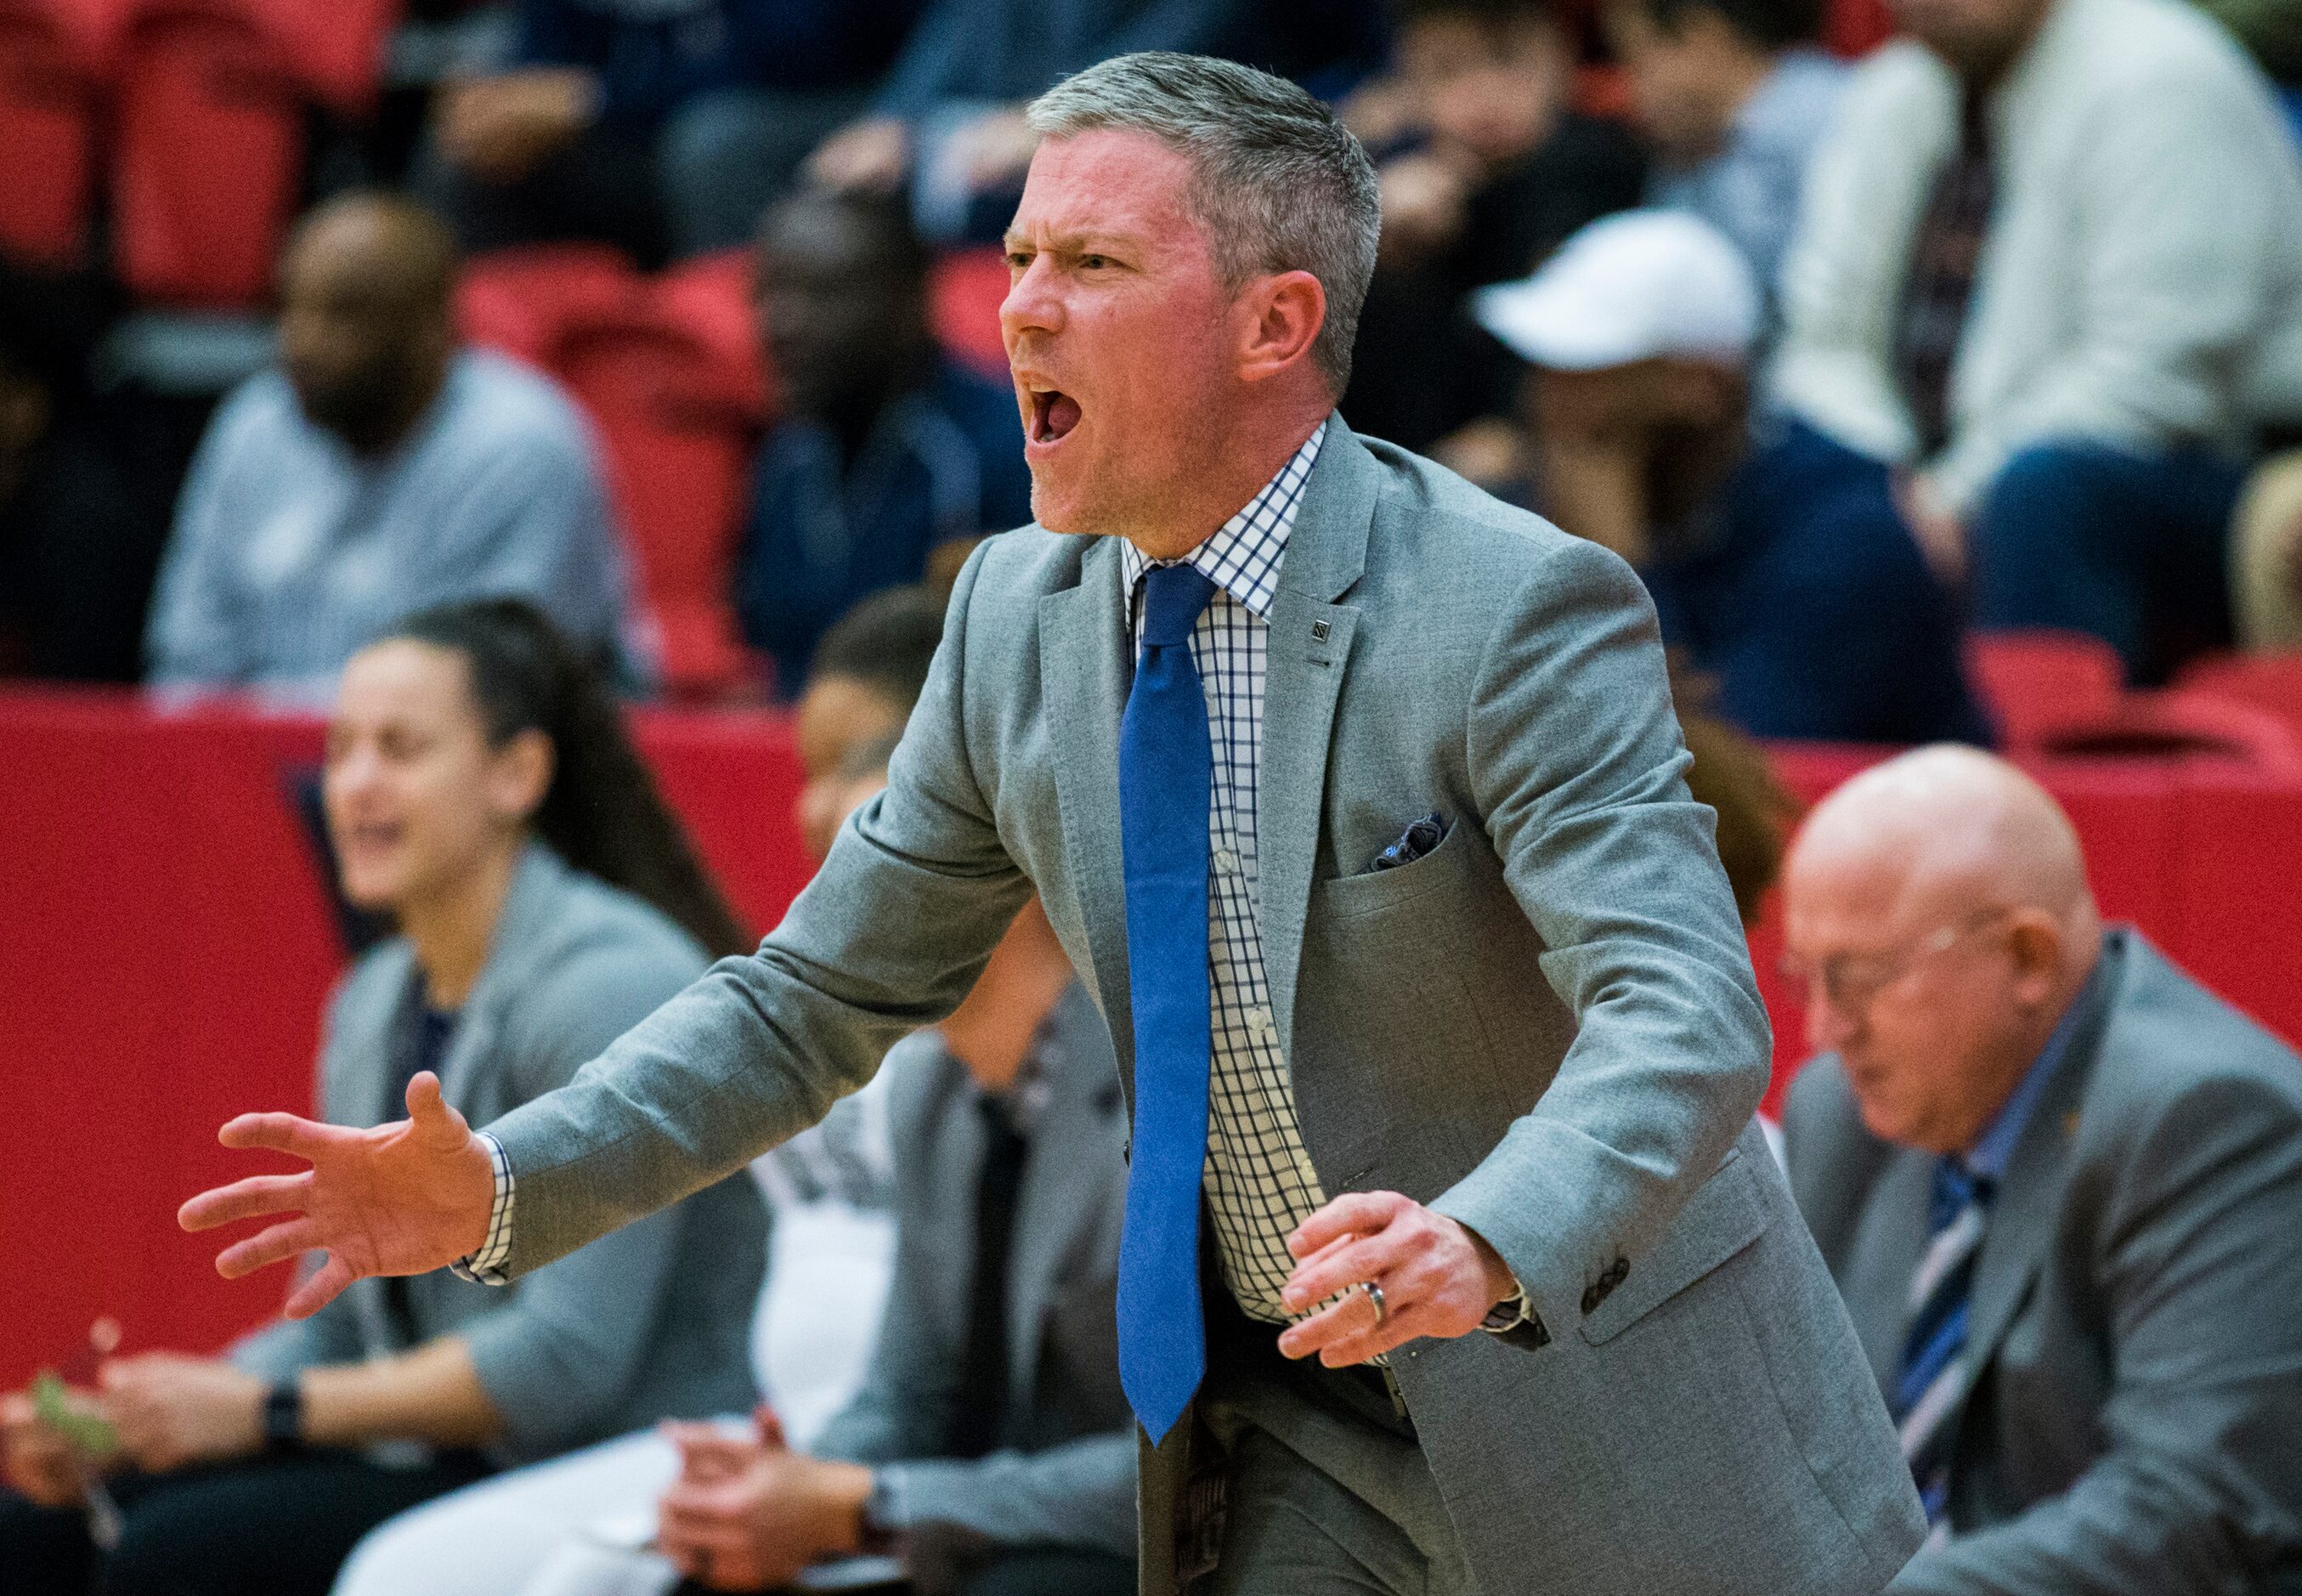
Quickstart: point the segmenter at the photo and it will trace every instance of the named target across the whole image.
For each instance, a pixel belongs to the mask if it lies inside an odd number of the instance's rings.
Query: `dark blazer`
[[[505,1464],[527,1463],[674,1416],[700,1417],[747,1407],[755,1400],[748,1336],[764,1270],[766,1214],[753,1181],[738,1173],[502,1289],[481,1286],[441,1270],[406,1281],[406,1318],[389,1311],[384,1280],[360,1280],[308,1320],[282,1322],[235,1347],[234,1361],[274,1379],[314,1365],[362,1361],[451,1333],[463,1338],[504,1427],[491,1451]],[[706,960],[692,940],[654,908],[567,866],[546,847],[532,844],[519,864],[483,969],[465,1004],[441,1071],[444,1099],[478,1125],[564,1083],[583,1063],[694,977]],[[331,1002],[320,1068],[321,1113],[331,1122],[367,1127],[406,1117],[396,1094],[415,1046],[423,980],[407,941],[393,937],[368,952],[349,970]]]
[[[1893,1589],[1937,1596],[2169,1596],[2302,1592],[2302,1059],[2167,962],[2137,931],[2115,930],[2105,938],[2103,970],[2013,1148],[1987,1221],[1970,1302],[1970,1352],[1979,1372],[1959,1424],[1948,1511],[1954,1538],[1915,1558]],[[1908,1290],[1926,1241],[1932,1155],[1881,1142],[1864,1129],[1839,1062],[1827,1055],[1804,1067],[1788,1096],[1784,1127],[1794,1189],[1846,1299],[1882,1389],[1893,1381],[1906,1325]]]
[[[979,1180],[984,1147],[979,1091],[963,1067],[927,1032],[897,1046],[928,1053],[896,1081],[889,1106],[897,1191],[895,1273],[871,1365],[858,1396],[815,1440],[816,1452],[878,1466],[888,1528],[951,1525],[1004,1545],[1071,1544],[1132,1556],[1136,1535],[1136,1452],[1133,1422],[1116,1370],[1116,1262],[1125,1202],[1125,1113],[1102,1020],[1082,991],[1071,987],[1049,1019],[1039,1045],[1042,1100],[1030,1113],[1009,1266],[1008,1407],[999,1448],[978,1459],[948,1457],[970,1321]]]

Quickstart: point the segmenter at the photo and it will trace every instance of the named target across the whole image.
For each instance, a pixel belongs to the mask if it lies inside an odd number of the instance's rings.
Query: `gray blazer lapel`
[[[1042,704],[1047,713],[1065,857],[1077,887],[1093,962],[1092,979],[1122,1057],[1122,1076],[1131,1087],[1131,1046],[1126,1021],[1129,998],[1118,785],[1118,742],[1130,668],[1117,573],[1118,550],[1106,538],[1087,550],[1077,585],[1039,600]]]
[[[1302,938],[1324,805],[1324,777],[1335,710],[1358,613],[1335,602],[1357,583],[1364,570],[1379,476],[1374,462],[1338,416],[1332,417],[1287,546],[1270,617],[1257,820],[1257,890],[1264,958],[1279,1035],[1290,1038]]]
[[[2090,1007],[2079,1016],[2065,1053],[2036,1102],[2011,1154],[1990,1211],[1976,1264],[1967,1354],[1970,1368],[1985,1367],[2038,1273],[2067,1181],[2067,1166],[2076,1138],[2077,1112],[2120,982],[2119,954],[2107,946],[2103,957],[2107,966],[2081,997]]]
[[[1932,1155],[1904,1148],[1894,1152],[1864,1200],[1864,1212],[1851,1245],[1842,1294],[1882,1391],[1893,1391],[1911,1317],[1910,1294],[1928,1239],[1929,1192],[1935,1162]]]

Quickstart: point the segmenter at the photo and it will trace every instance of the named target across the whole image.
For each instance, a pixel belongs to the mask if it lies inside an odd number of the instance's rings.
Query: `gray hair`
[[[1139,130],[1159,138],[1188,155],[1196,172],[1189,202],[1206,236],[1218,277],[1233,291],[1256,275],[1303,269],[1318,278],[1325,295],[1325,319],[1312,349],[1313,358],[1340,399],[1349,381],[1352,345],[1374,263],[1381,217],[1375,171],[1356,137],[1319,100],[1288,80],[1227,60],[1169,52],[1140,52],[1113,57],[1061,81],[1027,106],[1027,122],[1041,137],[1067,138],[1096,129]]]

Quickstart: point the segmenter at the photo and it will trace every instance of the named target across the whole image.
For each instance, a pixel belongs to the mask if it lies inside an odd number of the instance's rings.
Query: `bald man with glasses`
[[[1793,1084],[1783,1124],[1792,1182],[1877,1373],[1931,1525],[1928,1542],[1891,1588],[1896,1595],[2185,1596],[2193,1592],[2302,1592],[2302,1059],[2170,963],[2135,930],[2103,927],[2070,821],[2040,787],[2001,760],[1945,746],[1904,755],[1849,781],[1811,815],[1785,861],[1786,974],[1804,992],[1814,1059]]]

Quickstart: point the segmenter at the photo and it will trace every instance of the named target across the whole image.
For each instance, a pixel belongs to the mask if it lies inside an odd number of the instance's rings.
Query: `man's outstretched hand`
[[[441,1097],[437,1075],[423,1071],[410,1081],[405,1098],[410,1119],[365,1130],[331,1125],[281,1113],[243,1114],[223,1126],[218,1138],[226,1147],[275,1150],[309,1162],[311,1169],[296,1174],[252,1176],[193,1197],[180,1209],[180,1224],[193,1232],[266,1214],[294,1214],[224,1249],[216,1259],[219,1273],[231,1279],[315,1249],[327,1253],[325,1264],[294,1290],[284,1310],[291,1319],[311,1315],[358,1277],[424,1273],[474,1253],[485,1243],[494,1196],[493,1165],[485,1144]]]

